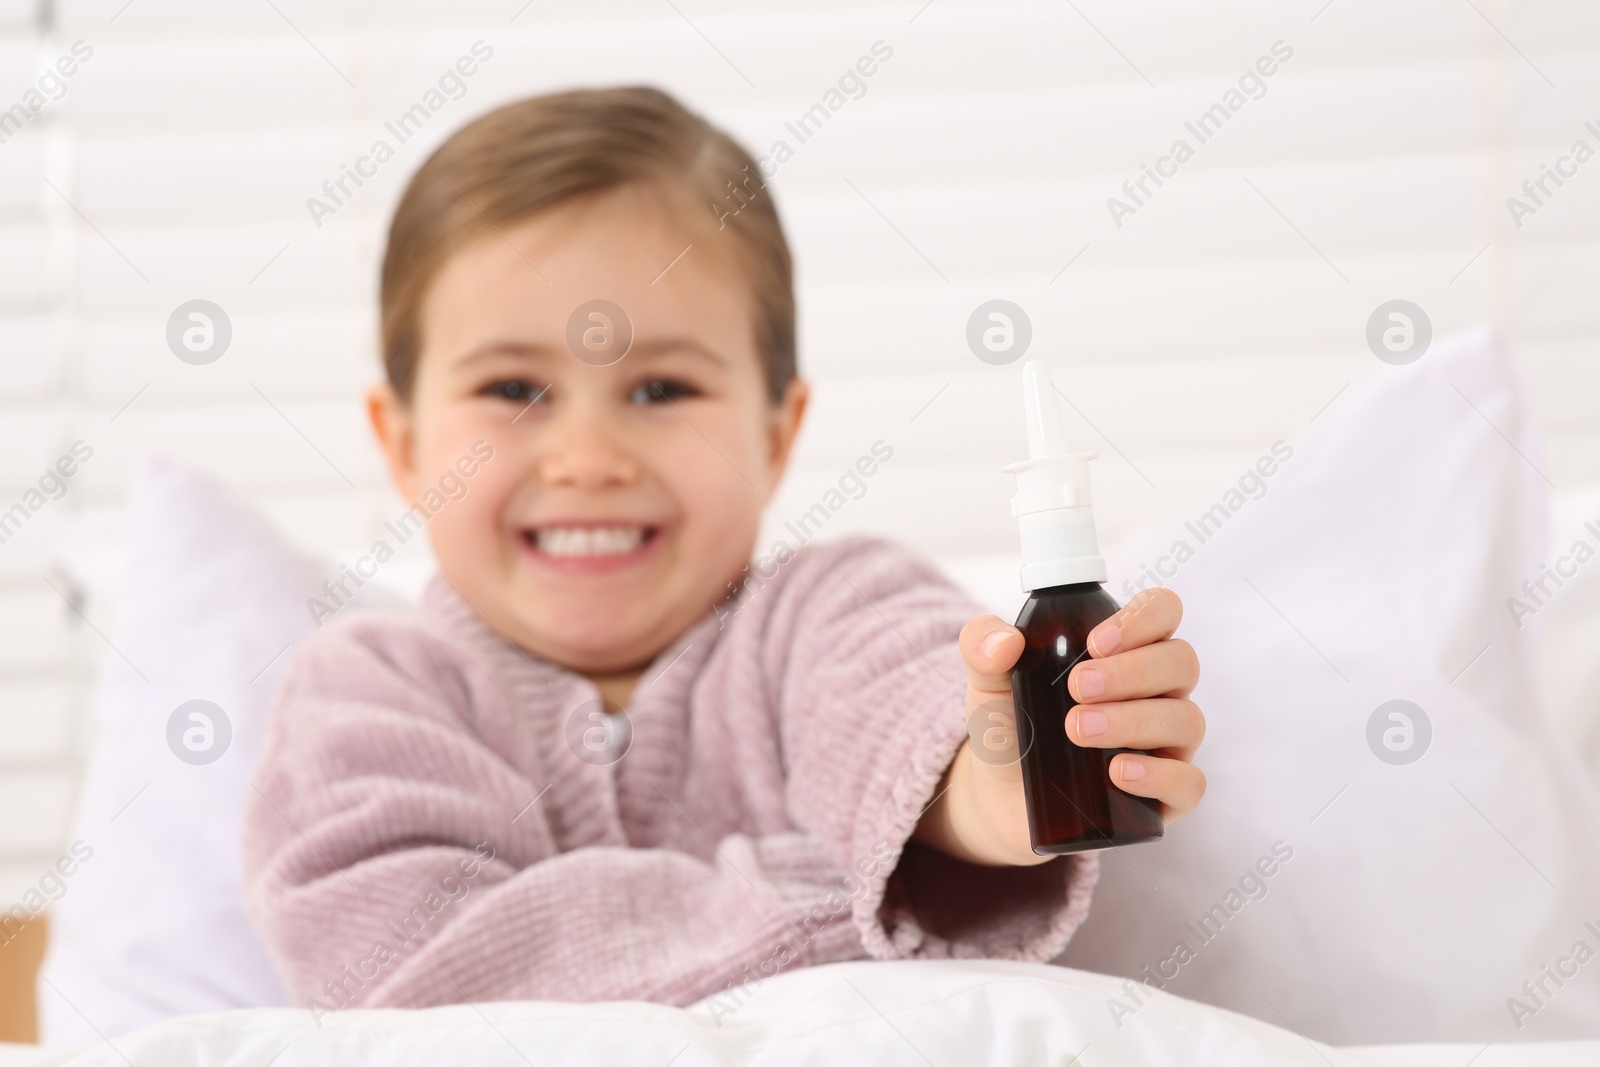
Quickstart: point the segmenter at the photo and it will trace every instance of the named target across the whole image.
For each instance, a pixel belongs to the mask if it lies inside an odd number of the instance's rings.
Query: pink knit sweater
[[[975,866],[908,839],[967,733],[959,629],[982,609],[921,558],[883,539],[857,537],[801,548],[776,574],[705,615],[647,668],[627,709],[632,745],[613,763],[593,756],[595,686],[579,674],[525,653],[498,636],[448,584],[436,577],[416,610],[347,616],[314,633],[296,652],[278,693],[244,823],[245,905],[295,1002],[321,1013],[347,1006],[416,1006],[486,1000],[648,1000],[683,1005],[791,967],[862,958],[992,957],[1046,962],[1059,955],[1086,914],[1099,867],[1094,853],[1021,869]]]

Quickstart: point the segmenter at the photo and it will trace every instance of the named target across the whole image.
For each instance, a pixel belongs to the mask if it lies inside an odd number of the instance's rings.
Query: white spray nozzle
[[[1049,368],[1043,360],[1030,360],[1023,367],[1025,416],[1030,460],[1067,455],[1069,451]]]
[[[1023,552],[1022,582],[1024,590],[1084,582],[1103,582],[1106,578],[1105,564],[1099,553],[1094,529],[1088,460],[1096,457],[1096,452],[1073,452],[1069,447],[1049,367],[1043,360],[1030,360],[1023,366],[1024,410],[1029,447],[1029,459],[1007,465],[1003,470],[1016,476],[1017,490],[1011,501],[1012,513],[1018,520]]]

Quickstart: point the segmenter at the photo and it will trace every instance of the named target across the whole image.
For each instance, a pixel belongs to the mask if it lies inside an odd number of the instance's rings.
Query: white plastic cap
[[[1012,514],[1017,518],[1023,557],[1020,582],[1025,591],[1053,586],[1087,582],[1103,582],[1108,578],[1105,563],[1099,552],[1093,518],[1088,460],[1096,457],[1096,452],[1071,452],[1068,447],[1049,367],[1043,360],[1034,359],[1023,364],[1024,404],[1030,458],[1002,468],[1016,476],[1017,490],[1011,501]]]

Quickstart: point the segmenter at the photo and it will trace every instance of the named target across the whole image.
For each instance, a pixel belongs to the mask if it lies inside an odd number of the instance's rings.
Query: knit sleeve
[[[408,1006],[515,999],[584,1000],[642,999],[684,1005],[763,972],[860,953],[852,926],[839,922],[810,929],[808,914],[837,885],[838,873],[817,840],[795,829],[762,837],[729,834],[699,856],[678,850],[630,847],[623,841],[560,851],[535,784],[480,737],[466,689],[471,683],[443,645],[374,627],[328,627],[296,652],[279,692],[244,819],[244,880],[247,911],[295,1002],[321,1018],[344,1007]]]
[[[927,562],[888,541],[857,536],[813,550],[805,564],[797,557],[789,615],[772,632],[788,645],[780,692],[787,803],[796,823],[820,839],[842,871],[861,875],[865,887],[855,898],[852,917],[868,953],[876,958],[988,957],[1045,962],[1060,954],[1085,916],[1099,867],[1096,854],[1065,857],[1032,867],[991,867],[966,862],[910,839],[921,814],[936,797],[939,780],[967,738],[965,702],[966,673],[958,645],[960,629],[983,610]],[[877,852],[889,858],[871,874],[863,874],[858,861]]]

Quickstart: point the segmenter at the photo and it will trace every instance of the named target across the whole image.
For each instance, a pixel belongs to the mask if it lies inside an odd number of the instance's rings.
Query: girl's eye
[[[698,390],[686,383],[672,379],[651,379],[637,385],[629,396],[630,402],[652,404],[658,404],[698,395]]]
[[[538,387],[526,380],[518,379],[508,379],[491,382],[480,391],[482,395],[525,404],[536,399],[541,399],[548,387]]]

